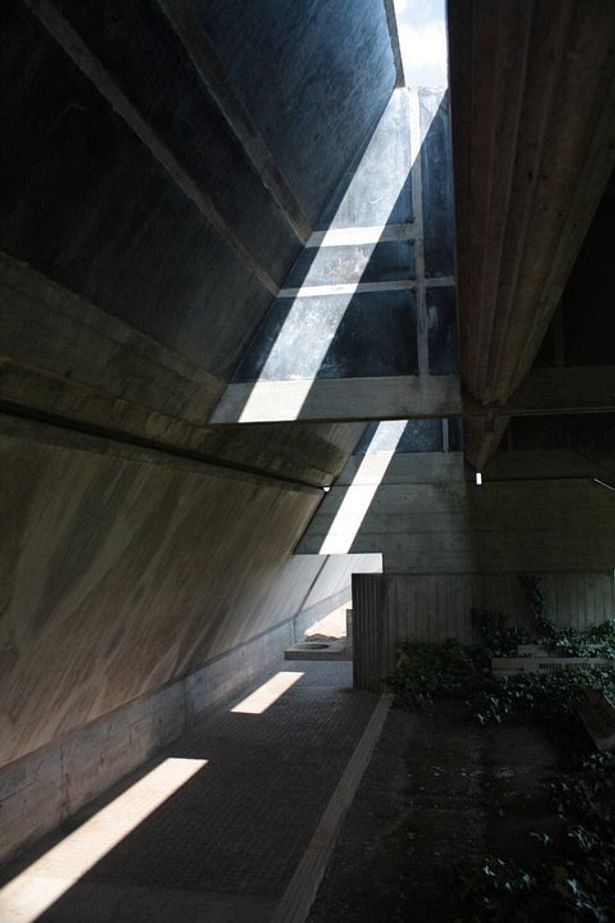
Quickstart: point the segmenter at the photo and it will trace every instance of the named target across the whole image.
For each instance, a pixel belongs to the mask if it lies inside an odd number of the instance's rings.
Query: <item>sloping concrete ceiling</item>
[[[382,112],[396,79],[384,7],[367,2],[313,3],[289,7],[281,21],[279,4],[158,2],[76,4],[43,0],[10,0],[3,8],[2,117],[8,131],[0,155],[0,172],[5,190],[0,226],[6,316],[2,328],[6,399],[19,406],[145,434],[153,428],[144,410],[167,416],[162,428],[168,435],[173,422],[204,425],[231,371],[299,252],[326,200]],[[173,407],[152,392],[152,379],[170,374]],[[82,339],[88,342],[88,362],[82,359]],[[348,428],[351,445],[357,428]]]
[[[530,368],[556,308],[615,161],[615,6],[608,0],[551,2],[456,0],[449,4],[450,72],[456,195],[462,379],[467,394],[495,410],[509,399]],[[466,421],[466,450],[471,461],[479,468],[497,444],[506,420]]]

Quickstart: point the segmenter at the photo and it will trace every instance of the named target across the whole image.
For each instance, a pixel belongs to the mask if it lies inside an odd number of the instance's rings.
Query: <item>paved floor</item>
[[[519,723],[482,727],[460,702],[447,702],[421,713],[396,707],[390,711],[371,760],[340,833],[317,898],[308,919],[309,923],[442,923],[479,918],[459,904],[461,876],[479,874],[487,856],[512,858],[523,868],[533,861],[545,861],[544,848],[532,831],[554,834],[558,824],[546,786],[556,767],[556,752],[543,730],[536,726]]]
[[[0,923],[193,923],[263,923],[270,920],[377,702],[376,696],[351,690],[351,663],[283,662],[258,684],[260,692],[253,696],[242,695],[214,714],[156,759],[111,792],[5,870],[0,880]]]

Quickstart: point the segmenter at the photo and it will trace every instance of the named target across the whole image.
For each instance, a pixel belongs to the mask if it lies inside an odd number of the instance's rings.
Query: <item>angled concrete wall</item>
[[[371,560],[292,556],[292,549],[323,494],[319,488],[189,460],[15,418],[3,417],[0,441],[0,502],[2,510],[0,608],[0,797],[3,825],[3,857],[43,832],[148,757],[219,701],[274,662],[300,631],[348,599],[352,569],[370,569]]]
[[[0,175],[6,194],[0,210],[0,468],[0,505],[4,526],[0,543],[0,779],[5,827],[3,854],[46,829],[149,755],[212,703],[266,667],[299,632],[348,597],[351,564],[291,556],[301,532],[362,431],[361,424],[216,429],[207,422],[235,362],[273,298],[350,159],[363,147],[393,88],[395,71],[384,6],[366,1],[290,6],[282,22],[278,3],[248,5],[170,2],[76,4],[9,1],[2,12],[5,64],[0,107],[7,132],[0,156]]]

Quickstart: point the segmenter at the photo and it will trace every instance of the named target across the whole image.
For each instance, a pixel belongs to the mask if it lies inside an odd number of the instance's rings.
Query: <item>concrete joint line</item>
[[[382,694],[366,727],[323,814],[308,846],[272,918],[271,923],[304,923],[309,913],[347,812],[354,798],[382,731],[393,697],[388,694]]]
[[[278,285],[256,258],[235,234],[217,209],[209,195],[200,188],[182,167],[175,157],[112,79],[110,75],[101,63],[91,52],[71,25],[48,0],[25,0],[26,4],[87,78],[107,100],[113,108],[161,165],[177,185],[194,204],[216,232],[269,291],[276,297],[279,289]]]
[[[158,4],[185,48],[203,84],[214,99],[220,111],[266,190],[282,212],[290,227],[304,245],[311,230],[309,221],[302,207],[294,195],[285,177],[277,166],[266,142],[254,124],[239,94],[198,17],[193,4],[187,0],[158,0]]]

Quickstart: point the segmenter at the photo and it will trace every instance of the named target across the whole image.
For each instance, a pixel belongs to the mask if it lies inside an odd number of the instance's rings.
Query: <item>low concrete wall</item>
[[[354,682],[357,687],[378,692],[382,678],[394,668],[396,645],[405,640],[437,642],[453,637],[465,644],[479,639],[474,634],[470,613],[472,605],[506,612],[513,621],[530,626],[531,614],[527,597],[515,574],[447,574],[427,575],[355,574],[352,581],[354,633]],[[542,582],[548,614],[556,623],[580,628],[615,617],[615,585],[611,574],[595,573],[542,574]]]

